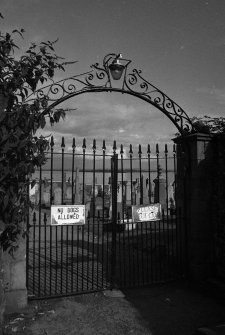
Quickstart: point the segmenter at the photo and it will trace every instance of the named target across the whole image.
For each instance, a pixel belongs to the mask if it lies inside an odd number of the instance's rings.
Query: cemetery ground
[[[218,329],[221,330],[225,322],[225,314],[224,295],[215,295],[215,291],[210,291],[208,286],[192,284],[186,281],[149,286],[144,288],[130,289],[122,291],[109,291],[79,295],[71,297],[45,300],[38,300],[29,302],[28,307],[17,314],[7,315],[5,323],[2,327],[2,335],[9,335],[13,334],[36,335],[70,335],[75,334],[82,335],[100,334],[105,335],[110,334],[117,335],[121,334],[152,335],[188,335],[195,334],[196,330],[200,327],[215,325],[219,325]]]
[[[197,328],[204,327],[219,326],[218,330],[223,331],[225,328],[225,305],[224,300],[225,294],[225,290],[221,292],[213,289],[211,285],[205,283],[195,284],[184,280],[165,283],[151,285],[138,288],[115,290],[111,291],[107,289],[99,292],[93,293],[75,295],[67,297],[33,300],[29,301],[28,306],[17,313],[6,315],[0,334],[7,335],[17,334],[32,335],[93,335],[97,334],[108,335],[130,334],[139,335],[181,335],[195,335]],[[43,250],[43,239],[41,245]]]
[[[40,225],[36,224],[31,227],[27,260],[28,264],[27,268],[28,274],[28,295],[35,297],[43,297],[73,293],[80,293],[86,291],[103,289],[111,287],[112,237],[112,233],[108,229],[111,223],[107,223],[105,226],[100,222],[91,222],[83,227],[63,226],[51,227],[49,212],[46,221]],[[182,269],[175,242],[176,238],[176,230],[172,223],[168,224],[161,223],[160,226],[155,224],[140,226],[132,224],[132,230],[119,230],[116,235],[116,264],[114,280],[117,287],[131,287],[148,284],[151,282],[159,282],[176,278],[181,276]],[[117,226],[123,228],[124,224]]]

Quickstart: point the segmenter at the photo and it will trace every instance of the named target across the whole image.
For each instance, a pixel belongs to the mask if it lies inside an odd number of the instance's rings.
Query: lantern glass
[[[109,69],[113,79],[115,80],[119,80],[121,77],[123,73],[125,66],[119,63],[119,60],[117,60],[113,62],[109,65]]]

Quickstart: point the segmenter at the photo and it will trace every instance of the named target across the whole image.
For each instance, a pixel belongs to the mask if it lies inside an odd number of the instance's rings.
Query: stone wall
[[[8,252],[2,252],[2,279],[4,291],[5,312],[16,312],[27,305],[27,299],[26,276],[26,240],[21,236],[18,242],[19,247],[12,257]]]
[[[25,306],[27,303],[26,275],[26,240],[21,237],[19,241],[19,248],[12,257],[8,252],[3,252],[2,248],[0,251],[0,322],[2,322],[4,313],[7,312],[14,312]],[[0,87],[0,113],[2,113],[6,107],[7,103],[7,98],[2,92]],[[0,234],[3,229],[0,225]]]
[[[183,249],[186,269],[189,278],[196,280],[202,280],[212,275],[213,267],[213,235],[214,227],[212,223],[212,219],[213,213],[212,209],[213,201],[213,161],[212,136],[205,134],[192,134],[183,139],[179,138],[175,140],[178,146],[177,187],[177,204],[181,207],[184,216],[183,227],[177,227],[182,231],[183,239],[185,246]]]
[[[213,144],[213,163],[214,161],[213,180],[213,225],[215,228],[213,236],[214,244],[214,265],[215,275],[223,280],[225,279],[225,205],[224,207],[225,201],[225,135],[218,135],[214,137]]]

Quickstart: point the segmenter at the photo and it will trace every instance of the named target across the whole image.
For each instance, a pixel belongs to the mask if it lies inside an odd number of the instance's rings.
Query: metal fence
[[[103,290],[107,288],[117,288],[140,286],[179,278],[184,275],[182,241],[183,214],[177,205],[176,192],[176,147],[172,145],[171,152],[166,144],[161,153],[158,144],[152,151],[149,144],[145,149],[140,146],[134,149],[131,144],[128,149],[121,146],[118,149],[115,140],[112,146],[106,147],[105,141],[98,148],[94,139],[91,149],[87,148],[85,139],[81,147],[76,146],[73,138],[71,149],[67,147],[63,138],[60,150],[56,148],[52,137],[47,163],[33,176],[36,181],[35,187],[30,190],[30,198],[34,208],[30,215],[28,225],[29,237],[27,241],[27,285],[29,298],[43,298]],[[51,205],[74,205],[85,204],[85,211],[86,221],[85,225],[51,225]],[[156,221],[134,222],[132,218],[132,207],[136,205],[148,205],[160,202],[162,210],[162,216],[160,220]]]

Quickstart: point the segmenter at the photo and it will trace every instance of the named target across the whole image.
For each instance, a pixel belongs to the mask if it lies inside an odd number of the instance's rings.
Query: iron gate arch
[[[30,298],[40,298],[52,296],[68,295],[108,288],[141,285],[173,279],[184,275],[184,270],[182,262],[182,244],[180,239],[183,234],[178,227],[183,226],[184,217],[177,207],[175,213],[169,212],[168,180],[168,149],[166,145],[163,153],[165,178],[166,202],[163,218],[158,224],[147,222],[136,226],[135,222],[130,223],[123,192],[123,185],[125,173],[123,148],[121,144],[119,160],[116,145],[114,141],[113,152],[110,156],[112,163],[110,168],[111,180],[112,214],[110,218],[105,218],[103,205],[103,217],[96,215],[95,210],[95,200],[92,208],[93,214],[86,227],[53,227],[49,225],[48,212],[43,209],[43,174],[44,168],[39,170],[39,197],[37,205],[37,215],[35,211],[28,225],[30,233],[28,240],[27,267],[27,285]],[[113,82],[108,68],[103,61],[103,69],[97,64],[93,65],[93,70],[84,74],[68,78],[40,89],[35,94],[44,107],[42,113],[47,114],[52,109],[64,101],[78,95],[91,92],[104,92],[108,91],[126,93],[146,101],[162,111],[175,125],[182,136],[189,132],[194,131],[194,126],[185,111],[165,94],[147,81],[141,76],[141,72],[134,69],[132,73],[127,74],[127,66],[121,82],[121,87],[113,87]],[[129,162],[131,205],[134,204],[132,189],[133,185],[133,165],[136,159],[139,163],[138,169],[140,194],[139,204],[143,204],[143,160],[147,160],[148,164],[147,171],[150,186],[153,159],[151,155],[150,144],[146,149],[146,153],[142,155],[142,149],[140,144],[137,156],[135,159],[131,145],[129,153]],[[54,163],[54,143],[53,138],[51,144],[49,175],[48,179],[50,196],[49,206],[53,205]],[[147,199],[150,204],[156,200],[160,201],[160,154],[158,144],[155,151],[155,177],[158,182],[158,198],[148,194]],[[74,160],[77,159],[75,140],[73,138],[71,169],[72,189],[70,204],[76,204],[76,198],[74,192],[75,184],[75,169]],[[62,139],[61,150],[61,204],[64,204],[64,178],[66,153],[64,139]],[[83,196],[82,203],[85,203],[85,181],[87,170],[85,165],[86,153],[86,140],[83,144],[82,188]],[[117,203],[118,173],[121,173],[122,191],[122,208],[118,214]],[[92,186],[95,191],[96,157],[96,143],[94,139],[92,157],[93,165],[92,169],[93,177]],[[106,146],[103,140],[102,152],[103,162],[102,170],[103,186],[103,204],[104,200]],[[174,165],[174,182],[176,186],[176,152],[174,148],[171,158]],[[93,79],[99,80],[101,84],[94,84]],[[26,102],[31,101],[34,97],[30,96]],[[126,270],[130,277],[128,281],[126,277]],[[153,257],[153,251],[154,247],[157,251]],[[136,86],[140,90],[133,90]],[[112,229],[109,231],[110,224]]]
[[[137,69],[129,70],[130,60],[120,58],[121,54],[117,55],[113,53],[105,56],[104,58],[102,67],[97,63],[91,66],[92,70],[81,74],[72,76],[56,82],[53,82],[48,85],[30,93],[27,97],[24,102],[28,103],[34,99],[39,99],[43,108],[43,114],[48,114],[50,110],[65,101],[71,98],[85,93],[98,92],[119,92],[123,94],[127,94],[132,95],[154,106],[168,117],[178,130],[181,135],[182,136],[195,131],[195,126],[185,111],[177,103],[161,90],[147,80],[141,75],[142,71]],[[118,80],[113,80],[110,70],[110,65],[114,64],[119,59],[125,62],[124,69],[122,77],[119,81],[119,86],[115,85]]]

